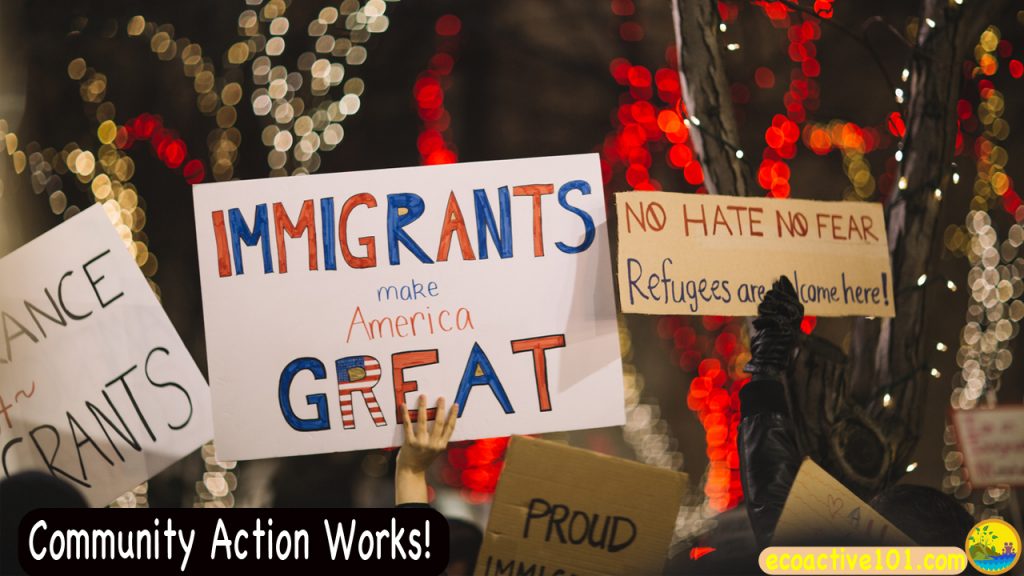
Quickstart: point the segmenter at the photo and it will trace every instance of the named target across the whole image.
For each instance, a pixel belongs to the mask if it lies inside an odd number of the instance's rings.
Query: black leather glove
[[[758,317],[752,322],[757,331],[751,340],[751,359],[745,367],[745,371],[751,374],[752,379],[768,379],[779,380],[788,368],[800,333],[800,324],[804,314],[804,309],[791,282],[783,275],[773,285],[758,308]]]

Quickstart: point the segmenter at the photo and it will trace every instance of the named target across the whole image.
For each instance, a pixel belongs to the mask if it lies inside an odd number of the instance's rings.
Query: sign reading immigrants
[[[618,341],[601,175],[596,154],[206,184],[195,187],[197,235],[218,457],[241,459],[395,446],[401,443],[399,414],[411,393],[458,403],[460,422],[453,440],[618,425],[624,421]]]

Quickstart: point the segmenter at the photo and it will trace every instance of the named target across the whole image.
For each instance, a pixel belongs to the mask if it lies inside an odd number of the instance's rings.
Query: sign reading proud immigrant
[[[396,446],[401,443],[400,407],[421,394],[459,404],[460,421],[452,440],[620,425],[624,422],[622,379],[601,172],[594,154],[205,184],[194,187],[198,248],[217,450],[222,459],[245,459]]]
[[[626,313],[740,316],[756,316],[757,307],[775,279],[784,274],[793,282],[808,315],[820,316],[894,316],[894,294],[884,217],[880,203],[838,202],[720,196],[658,192],[627,192],[616,194],[618,225],[618,282],[621,307]]]
[[[534,438],[516,436],[511,439],[474,572],[475,576],[494,576],[510,574],[567,575],[661,574],[687,484],[686,474]]]
[[[4,341],[0,351],[0,443],[4,476],[32,469],[46,472],[78,489],[92,507],[104,506],[202,445],[212,437],[209,387],[102,207],[97,204],[0,260],[0,308]]]

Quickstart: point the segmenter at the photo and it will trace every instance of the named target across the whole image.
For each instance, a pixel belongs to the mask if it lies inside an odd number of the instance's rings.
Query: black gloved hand
[[[791,282],[783,275],[773,285],[758,308],[758,317],[752,322],[757,332],[751,339],[751,359],[745,367],[745,371],[751,374],[753,379],[779,379],[787,370],[800,333],[800,324],[804,314],[804,309]]]

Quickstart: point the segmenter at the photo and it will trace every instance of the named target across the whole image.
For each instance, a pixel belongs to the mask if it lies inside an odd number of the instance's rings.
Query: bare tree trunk
[[[695,153],[700,161],[704,172],[704,184],[710,194],[746,196],[753,192],[754,184],[750,171],[737,156],[738,132],[717,36],[718,25],[717,2],[713,0],[672,0],[679,70],[683,99],[691,120],[690,135]],[[693,125],[694,117],[699,124]]]

